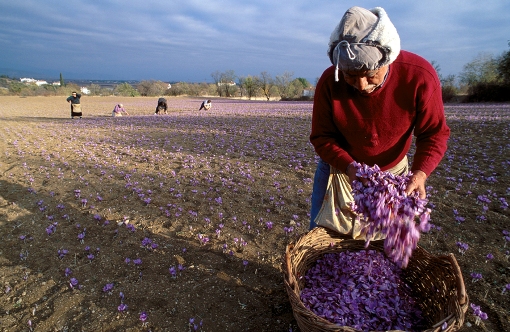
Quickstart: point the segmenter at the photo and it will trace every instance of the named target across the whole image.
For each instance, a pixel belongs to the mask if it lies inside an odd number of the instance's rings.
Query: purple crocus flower
[[[113,290],[114,285],[113,283],[110,283],[106,284],[103,288],[103,292],[107,293],[111,293],[112,289]]]
[[[75,278],[71,278],[69,284],[71,289],[73,289],[79,287],[79,283],[77,279]]]
[[[502,296],[506,291],[510,291],[510,283],[508,284],[506,284],[503,288],[502,293],[501,291]]]

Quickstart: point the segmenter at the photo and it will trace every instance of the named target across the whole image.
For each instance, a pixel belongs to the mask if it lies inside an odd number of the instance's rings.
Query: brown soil
[[[195,331],[189,320],[194,319],[197,331],[299,331],[283,283],[281,260],[286,245],[308,230],[308,210],[316,158],[308,140],[311,117],[311,103],[286,103],[213,100],[213,109],[205,114],[196,112],[202,99],[169,98],[169,115],[153,116],[157,98],[82,97],[84,119],[71,119],[65,97],[0,97],[0,331]],[[503,287],[510,282],[509,249],[502,232],[510,229],[510,210],[501,205],[510,200],[509,147],[510,105],[449,105],[446,110],[452,134],[447,155],[428,182],[430,201],[435,206],[431,221],[441,228],[423,236],[420,244],[433,254],[455,253],[464,276],[470,301],[488,313],[489,319],[476,326],[470,308],[463,331],[510,331],[510,291],[501,294]],[[112,119],[110,112],[121,101],[132,116]],[[458,252],[458,241],[470,245],[464,256]],[[472,272],[482,273],[483,279],[471,283]],[[120,313],[121,291],[126,309]],[[466,220],[457,223],[454,211]],[[139,318],[142,312],[148,315],[144,324]],[[112,291],[102,291],[107,284],[113,284]],[[75,278],[79,284],[70,288],[71,278]],[[495,257],[486,262],[489,252]],[[287,235],[288,226],[295,230]]]

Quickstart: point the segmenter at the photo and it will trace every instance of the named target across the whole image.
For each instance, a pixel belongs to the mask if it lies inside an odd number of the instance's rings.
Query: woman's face
[[[388,70],[388,66],[384,66],[378,69],[367,71],[342,71],[344,79],[347,83],[357,89],[361,93],[365,95],[373,92],[379,85],[383,83],[386,74]]]

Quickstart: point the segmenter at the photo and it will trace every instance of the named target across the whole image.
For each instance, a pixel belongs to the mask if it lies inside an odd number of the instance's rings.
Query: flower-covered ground
[[[0,97],[0,331],[299,331],[283,283],[281,260],[286,245],[307,231],[311,190],[316,158],[309,141],[312,103],[214,100],[212,111],[197,112],[202,99],[169,98],[169,115],[153,115],[158,98],[86,97],[82,97],[83,119],[71,119],[66,97]],[[476,317],[470,307],[463,331],[510,331],[510,319],[510,211],[508,204],[510,197],[510,104],[489,105],[446,105],[446,112],[452,133],[447,154],[427,183],[434,229],[421,237],[420,245],[434,254],[455,253],[463,274],[469,298],[488,318],[475,325]],[[111,111],[120,101],[132,116],[112,119]]]

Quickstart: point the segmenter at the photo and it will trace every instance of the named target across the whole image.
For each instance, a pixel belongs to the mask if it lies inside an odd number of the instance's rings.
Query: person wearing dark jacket
[[[167,100],[164,98],[159,98],[158,101],[158,103],[154,114],[157,115],[158,115],[163,112],[165,113],[163,114],[167,114],[168,105],[167,104]]]
[[[70,103],[71,107],[71,118],[73,118],[76,116],[80,118],[82,118],[81,104],[80,103],[81,94],[77,94],[77,93],[73,91],[71,96],[67,97],[67,102]]]
[[[203,101],[199,109],[199,111],[203,109],[207,110],[206,111],[211,109],[212,105],[211,100],[205,100],[207,101]]]

